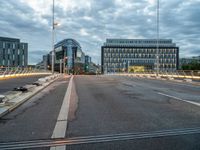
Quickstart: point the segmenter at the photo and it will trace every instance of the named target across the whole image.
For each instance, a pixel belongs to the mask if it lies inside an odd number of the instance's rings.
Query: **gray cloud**
[[[93,59],[96,63],[100,62],[100,48],[106,38],[156,38],[156,10],[155,1],[149,0],[86,0],[88,1],[80,0],[73,0],[73,2],[68,0],[60,0],[56,1],[55,14],[55,20],[61,23],[61,26],[56,28],[56,42],[65,38],[73,38],[79,41],[85,53],[93,57]],[[27,1],[23,0],[18,1],[12,0],[8,0],[0,2],[0,30],[1,36],[17,37],[23,41],[29,43],[29,59],[30,63],[36,63],[43,57],[41,56],[51,50],[51,4],[45,0],[39,3],[39,2],[32,0]],[[200,31],[200,17],[198,16],[200,13],[200,0],[175,0],[164,1],[160,0],[160,38],[171,38],[180,48],[180,56],[183,57],[187,56],[200,55],[200,37],[199,39]],[[35,3],[38,4],[35,8]]]

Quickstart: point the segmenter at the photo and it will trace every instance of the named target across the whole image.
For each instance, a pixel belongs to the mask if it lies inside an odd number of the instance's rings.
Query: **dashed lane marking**
[[[181,101],[185,102],[198,106],[200,106],[200,103],[187,100],[182,99],[171,95],[166,94],[159,92],[157,94],[161,95],[175,99]]]

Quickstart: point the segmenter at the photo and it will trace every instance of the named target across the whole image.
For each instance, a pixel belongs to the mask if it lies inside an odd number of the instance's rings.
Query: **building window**
[[[7,43],[7,47],[10,48],[10,43]]]
[[[3,48],[5,48],[5,42],[3,42]]]
[[[5,59],[5,49],[3,47],[3,59]]]

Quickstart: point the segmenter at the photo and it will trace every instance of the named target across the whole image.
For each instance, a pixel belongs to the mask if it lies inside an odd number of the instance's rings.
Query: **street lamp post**
[[[115,63],[114,65],[114,70],[113,71],[115,75]]]
[[[52,11],[52,68],[51,66],[52,70],[52,74],[54,74],[54,70],[55,58],[55,50],[54,46],[55,34],[55,28],[54,15],[54,0],[53,0]]]
[[[62,72],[62,59],[60,59],[60,75]]]
[[[158,76],[159,72],[159,0],[157,0],[157,42],[156,55],[156,76]]]
[[[123,68],[124,74],[125,72],[125,70],[126,66],[125,68],[126,62],[124,60],[123,65],[124,65]]]
[[[128,59],[128,68],[127,72],[129,73],[129,71],[130,61]]]

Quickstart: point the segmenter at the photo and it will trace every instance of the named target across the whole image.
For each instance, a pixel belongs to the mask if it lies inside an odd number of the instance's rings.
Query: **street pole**
[[[114,68],[113,73],[115,73],[115,65],[114,63]]]
[[[60,59],[60,73],[62,73],[62,59]]]
[[[156,56],[156,76],[158,76],[159,72],[159,0],[157,0],[157,43]]]
[[[125,70],[126,66],[125,68],[126,64],[124,60],[123,61],[123,73],[125,73]]]
[[[63,74],[67,73],[66,72],[65,65],[65,57],[63,60]]]
[[[130,63],[128,59],[128,61],[128,72],[129,74],[129,69]]]
[[[63,72],[65,75],[66,71],[66,65],[65,67],[66,61],[66,54],[64,49],[64,53],[63,64]]]
[[[55,39],[54,35],[55,37],[55,32],[54,19],[54,0],[53,0],[52,13],[52,74],[54,74],[54,67],[55,61],[54,63],[55,59],[55,55],[54,42],[54,37]]]

